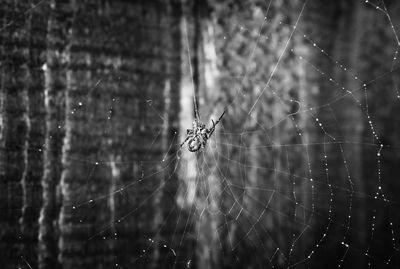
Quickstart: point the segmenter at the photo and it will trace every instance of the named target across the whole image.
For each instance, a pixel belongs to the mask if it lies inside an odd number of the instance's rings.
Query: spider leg
[[[215,123],[213,119],[211,120],[212,122],[212,126],[209,130],[208,128],[208,137],[210,137],[213,133],[215,130],[216,125],[220,122],[226,111],[225,109],[223,112],[216,122]]]
[[[209,129],[207,129],[207,136],[208,138],[211,137],[211,136],[215,129],[215,125],[213,125],[213,127]]]
[[[218,123],[219,123],[225,114],[226,112],[226,110],[224,110],[220,117],[218,119],[215,123],[215,125],[213,121],[214,128]]]
[[[182,146],[187,142],[185,141],[189,140],[190,136],[187,136],[185,140],[180,144],[180,148],[182,148]]]

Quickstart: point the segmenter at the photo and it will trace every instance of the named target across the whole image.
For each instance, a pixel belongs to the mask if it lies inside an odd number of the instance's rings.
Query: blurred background
[[[113,0],[0,0],[0,268],[80,268],[400,268],[400,177],[400,77],[399,66],[400,2],[392,0],[355,1],[223,0],[219,1],[183,0]],[[189,152],[186,145],[180,146],[196,118],[209,127],[226,111],[204,148],[195,153]]]

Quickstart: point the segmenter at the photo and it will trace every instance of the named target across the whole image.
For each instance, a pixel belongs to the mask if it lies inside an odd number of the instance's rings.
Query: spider
[[[180,148],[188,141],[188,150],[191,152],[196,152],[201,149],[204,149],[208,139],[210,138],[214,131],[216,126],[220,121],[226,112],[224,111],[221,115],[216,122],[212,120],[212,127],[208,129],[205,124],[204,124],[196,117],[195,121],[193,121],[193,128],[191,129],[187,129],[187,136],[185,140],[181,143]]]

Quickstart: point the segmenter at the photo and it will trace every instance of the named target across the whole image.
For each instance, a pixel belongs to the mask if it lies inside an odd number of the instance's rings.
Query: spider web
[[[162,260],[165,268],[202,267],[200,256],[212,263],[222,257],[219,263],[240,268],[266,268],[319,267],[327,256],[332,268],[351,267],[357,261],[369,268],[385,267],[394,268],[399,265],[398,235],[399,231],[398,198],[399,185],[395,183],[399,170],[391,171],[390,162],[399,158],[398,140],[380,137],[388,121],[396,125],[397,115],[384,115],[383,106],[398,107],[400,96],[395,74],[399,71],[397,57],[400,44],[394,19],[383,1],[365,1],[363,8],[368,8],[372,17],[386,20],[385,34],[391,37],[395,45],[390,47],[391,61],[385,62],[380,73],[366,79],[363,73],[364,68],[347,67],[327,47],[320,32],[306,32],[303,22],[311,3],[299,2],[288,7],[278,1],[270,1],[244,10],[216,8],[215,14],[222,22],[216,25],[217,57],[219,62],[221,90],[218,97],[208,102],[213,106],[218,98],[223,101],[213,113],[206,110],[210,107],[196,97],[207,99],[206,93],[196,92],[190,52],[190,29],[186,24],[188,57],[185,62],[190,67],[191,91],[186,93],[195,112],[207,127],[226,109],[227,113],[217,126],[205,149],[194,154],[178,147],[184,139],[184,130],[191,127],[192,116],[181,119],[180,133],[175,132],[170,140],[160,142],[164,129],[153,130],[143,153],[137,160],[120,160],[110,152],[106,152],[98,159],[72,159],[73,164],[87,167],[86,181],[83,185],[86,194],[79,202],[68,205],[72,216],[82,223],[89,222],[81,212],[85,210],[96,210],[96,204],[121,202],[124,206],[108,225],[100,225],[89,233],[86,243],[100,238],[106,242],[123,240],[116,227],[133,218],[154,220],[154,230],[139,241],[140,248],[135,251],[129,261],[121,260],[117,253],[113,262],[116,268],[150,267],[156,259]],[[70,104],[70,113],[92,113],[85,98],[103,88],[103,83],[114,83],[123,88],[122,70],[109,76],[101,76],[98,81],[78,103]],[[118,183],[106,191],[94,188],[98,173],[109,173],[110,178],[118,178],[126,167],[133,167],[133,175],[127,183]],[[365,129],[354,141],[342,134],[349,130],[341,112],[346,109],[357,112]],[[155,119],[163,126],[168,124],[168,113],[164,114],[156,100],[160,97],[139,93],[140,105],[151,111]],[[112,133],[110,121],[119,121],[112,115],[124,101],[111,95],[109,109],[104,114],[100,129],[106,135]],[[172,202],[164,215],[147,211],[149,204],[157,204],[164,194]],[[321,97],[315,86],[300,80],[306,70],[312,70],[315,80],[326,86],[321,90],[332,92]],[[159,147],[165,149],[160,159],[152,159],[150,152]],[[387,87],[379,100],[376,90],[380,82]],[[350,163],[356,153],[363,155],[361,163]],[[139,201],[133,196],[145,191],[145,199]],[[242,49],[241,55],[230,56],[229,51]],[[174,89],[167,85],[164,90],[165,97]],[[356,172],[359,166],[368,166],[362,174]],[[164,106],[168,107],[170,100],[166,97]],[[323,58],[326,64],[322,66],[318,58]],[[165,179],[158,183],[160,174]]]
[[[333,250],[337,251],[335,267],[347,266],[344,261],[365,256],[367,266],[394,265],[392,260],[398,256],[395,233],[394,218],[384,212],[388,210],[396,211],[396,200],[387,198],[382,188],[381,159],[383,152],[397,149],[383,143],[375,129],[368,107],[368,86],[388,75],[384,74],[366,81],[361,81],[355,74],[358,70],[349,70],[315,42],[316,37],[302,33],[298,28],[306,4],[302,4],[292,24],[278,20],[277,30],[286,32],[285,39],[277,40],[278,58],[272,60],[272,71],[258,81],[251,81],[251,70],[258,67],[255,56],[259,47],[271,45],[266,42],[273,35],[267,27],[275,18],[268,20],[269,4],[260,21],[245,21],[221,32],[219,38],[228,39],[221,49],[222,53],[230,47],[239,45],[235,35],[239,32],[248,38],[243,42],[255,44],[244,57],[248,59],[244,72],[225,75],[224,83],[239,90],[234,92],[227,90],[227,99],[232,98],[228,106],[228,116],[217,129],[219,138],[212,138],[207,145],[207,149],[196,155],[180,151],[171,157],[180,160],[169,175],[177,172],[184,181],[177,195],[177,204],[170,211],[178,210],[177,219],[163,219],[159,232],[164,227],[176,222],[171,240],[157,240],[158,234],[149,238],[137,260],[150,259],[153,247],[161,246],[169,250],[166,255],[170,255],[174,264],[184,264],[189,268],[195,259],[196,247],[190,250],[190,240],[199,245],[205,242],[201,232],[211,232],[200,225],[211,225],[216,231],[216,237],[211,239],[225,258],[236,259],[237,266],[250,264],[240,256],[248,249],[254,250],[254,266],[259,267],[293,267],[313,264],[316,256],[323,256]],[[315,70],[321,80],[330,82],[332,90],[339,93],[331,100],[324,100],[316,105],[300,97],[282,96],[274,86],[274,80],[288,53],[293,53],[300,63]],[[335,104],[351,99],[344,105],[358,107],[362,112],[363,119],[368,121],[371,143],[360,141],[349,141],[331,134],[332,125],[328,127],[319,117],[321,113],[326,121],[332,120],[335,128],[341,129],[340,122],[337,118]],[[368,153],[375,155],[376,173],[375,191],[359,190],[357,182],[364,179],[354,178],[346,149],[348,144],[358,144],[368,148]],[[354,81],[358,88],[348,89],[302,54],[291,43],[294,36],[301,37],[307,49],[316,51],[347,76]],[[352,221],[358,214],[355,210],[365,210],[361,204],[374,199],[366,222],[369,236],[365,246],[358,241],[360,224]],[[271,106],[280,112],[271,119],[263,118],[261,103],[276,102]],[[386,7],[368,3],[387,16],[396,41],[397,35]],[[379,219],[389,228],[386,234],[377,234],[375,228]],[[338,179],[337,174],[330,171],[333,162],[339,162],[344,174]],[[391,254],[383,255],[374,248],[382,244],[391,246]],[[315,128],[314,132],[322,132],[324,136],[312,138],[307,128]],[[288,137],[279,137],[283,125],[290,129]],[[259,86],[254,99],[251,92],[246,92],[253,85]],[[193,94],[195,115],[203,116],[197,109],[196,94]],[[396,47],[389,75],[396,66]],[[232,119],[237,116],[244,124],[238,126]],[[156,187],[148,198],[152,198],[162,188]],[[179,141],[172,141],[169,149],[176,147]],[[303,117],[315,123],[300,122]],[[129,215],[140,210],[139,206],[128,213]],[[289,235],[275,234],[276,229]],[[169,167],[169,163],[158,171],[163,171]],[[189,41],[187,38],[187,47],[190,59]],[[192,67],[189,63],[191,78],[193,78]],[[325,171],[321,176],[314,170]],[[260,162],[259,158],[266,158],[265,162]],[[346,212],[337,213],[345,207]],[[357,92],[363,92],[364,98]]]

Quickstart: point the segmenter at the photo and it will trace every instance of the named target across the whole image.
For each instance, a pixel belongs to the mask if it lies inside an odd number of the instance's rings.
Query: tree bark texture
[[[74,1],[51,1],[47,3],[26,3],[22,1],[2,3],[1,74],[1,150],[2,218],[1,247],[3,263],[12,268],[18,265],[22,267],[62,268],[107,268],[120,265],[147,267],[149,263],[154,267],[171,259],[171,251],[162,246],[170,240],[171,228],[160,227],[164,219],[172,214],[171,209],[174,202],[176,158],[170,142],[177,139],[177,109],[180,62],[176,39],[180,29],[176,26],[178,2],[134,3],[130,4],[93,1],[82,3]],[[133,176],[146,192],[131,188]],[[142,175],[151,175],[155,165],[164,172],[144,179]],[[100,201],[90,202],[100,194],[106,194]],[[148,249],[150,253],[143,259],[142,249]],[[109,214],[97,215],[98,210]],[[92,25],[93,21],[99,21],[99,25]],[[109,39],[102,42],[105,35]]]
[[[61,181],[62,205],[60,216],[60,259],[65,268],[108,268],[112,266],[134,266],[146,268],[151,264],[156,267],[170,254],[163,246],[165,240],[159,226],[170,209],[160,206],[172,198],[162,196],[164,187],[173,184],[174,178],[171,174],[175,166],[167,141],[175,138],[176,120],[173,116],[174,109],[166,111],[166,99],[172,107],[177,99],[169,88],[176,86],[177,63],[179,63],[171,37],[172,31],[168,25],[172,24],[170,3],[153,2],[147,4],[140,2],[128,6],[118,3],[92,1],[84,4],[74,3],[75,16],[72,28],[70,51],[67,75],[66,120],[66,136],[63,147],[63,172]],[[165,173],[145,178],[141,176],[151,174],[155,170],[165,169]],[[109,40],[99,41],[106,34]],[[92,21],[98,21],[97,25],[92,25]],[[99,211],[108,214],[97,215]],[[136,32],[132,37],[128,32]],[[106,165],[111,160],[112,165]]]
[[[17,17],[21,12],[29,7],[30,2],[20,2],[6,1],[1,5],[2,21],[1,44],[1,116],[1,159],[0,163],[1,183],[1,217],[0,250],[2,254],[0,260],[1,264],[7,264],[11,267],[16,267],[23,262],[23,259],[29,259],[33,256],[31,252],[34,245],[35,235],[28,232],[25,225],[30,221],[31,214],[37,214],[30,211],[32,202],[31,198],[32,192],[29,175],[30,169],[29,160],[31,155],[29,151],[29,139],[31,132],[30,123],[29,94],[33,83],[30,80],[33,70],[31,70],[30,52],[31,46],[30,33],[32,22],[30,17]]]

